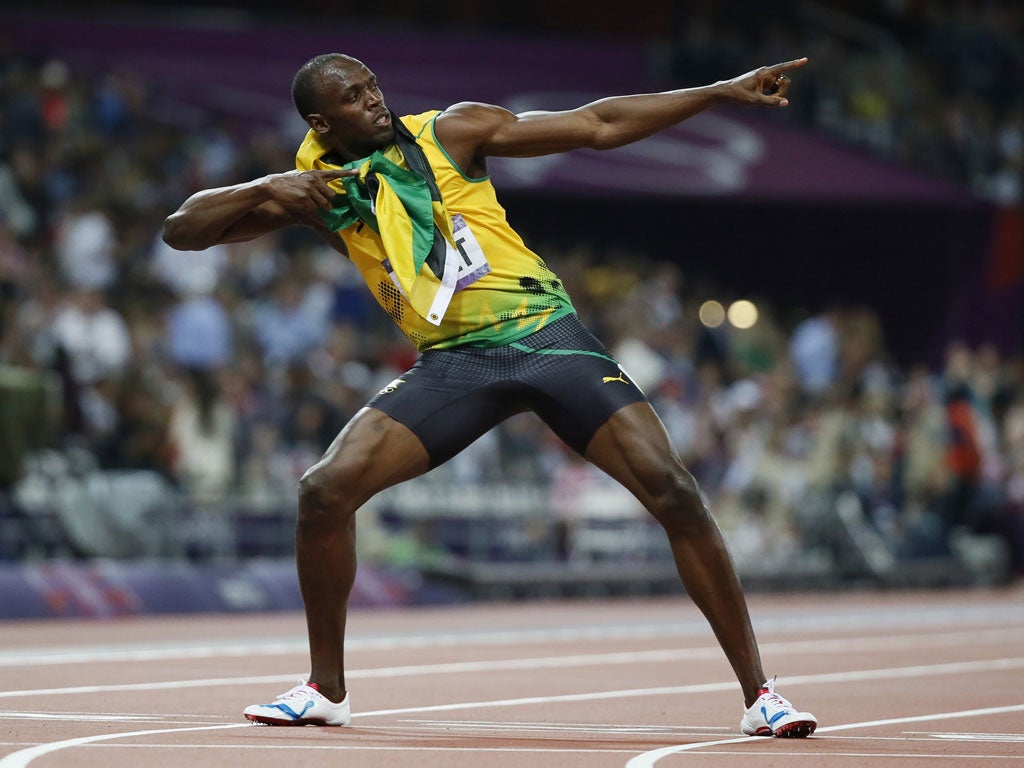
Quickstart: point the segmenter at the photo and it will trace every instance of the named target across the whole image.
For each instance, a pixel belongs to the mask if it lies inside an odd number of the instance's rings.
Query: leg
[[[296,547],[298,575],[306,614],[311,661],[310,682],[315,682],[327,698],[339,702],[346,694],[343,650],[348,598],[354,582],[356,569],[355,534],[355,513],[374,493],[426,472],[429,466],[428,455],[421,442],[409,429],[379,410],[365,407],[350,421],[328,449],[323,458],[306,472],[300,481]]]
[[[671,444],[660,420],[648,403],[640,402],[621,408],[595,433],[586,450],[586,458],[628,488],[665,529],[679,574],[688,593],[707,618],[739,681],[748,707],[758,698],[758,692],[766,679],[739,579],[717,524],[711,515],[692,476],[686,469]]]

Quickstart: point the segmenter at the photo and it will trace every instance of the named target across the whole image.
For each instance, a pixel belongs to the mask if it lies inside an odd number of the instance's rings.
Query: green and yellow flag
[[[368,157],[341,165],[329,162],[330,148],[325,146],[315,131],[309,131],[297,154],[296,167],[301,170],[345,168],[359,170],[358,176],[345,177],[330,183],[338,194],[331,210],[319,210],[320,217],[331,231],[341,231],[361,221],[381,238],[385,255],[382,266],[419,315],[434,325],[440,324],[454,291],[458,273],[457,259],[447,257],[453,249],[452,221],[445,208],[428,165],[411,135],[395,117],[396,143],[373,153]],[[406,165],[424,169],[418,173]],[[417,152],[419,157],[409,158]]]

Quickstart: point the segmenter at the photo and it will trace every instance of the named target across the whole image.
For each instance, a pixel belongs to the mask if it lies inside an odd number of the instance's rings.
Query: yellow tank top
[[[575,311],[561,281],[510,227],[489,177],[470,179],[457,167],[436,139],[434,122],[440,110],[399,118],[415,137],[432,169],[445,206],[453,221],[453,230],[462,260],[459,285],[439,325],[433,325],[418,314],[392,280],[381,262],[386,262],[381,236],[360,222],[339,231],[350,257],[378,302],[419,351],[467,345],[491,347],[511,343]],[[309,168],[309,145],[316,142],[316,133],[309,131],[296,164],[301,171]],[[388,147],[386,157],[408,168],[397,147]]]

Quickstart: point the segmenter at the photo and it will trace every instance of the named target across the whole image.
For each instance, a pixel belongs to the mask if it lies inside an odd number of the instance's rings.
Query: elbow
[[[600,136],[596,138],[590,143],[588,148],[595,150],[602,151],[610,150],[622,146],[625,142],[613,140],[607,137]]]
[[[603,151],[617,148],[629,143],[629,138],[609,124],[601,123],[593,132],[588,143],[588,148],[595,150]]]
[[[204,246],[196,242],[194,237],[191,237],[183,221],[180,213],[175,213],[165,219],[162,231],[162,238],[165,243],[176,250],[201,250]]]

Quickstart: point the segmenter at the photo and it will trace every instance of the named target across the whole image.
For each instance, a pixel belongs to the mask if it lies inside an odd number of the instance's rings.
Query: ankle
[[[744,706],[749,709],[763,694],[769,692],[769,689],[763,685],[759,685],[756,689],[750,690],[744,689]]]
[[[336,687],[329,687],[311,680],[305,683],[330,701],[337,704],[342,702],[347,697],[347,691]]]

